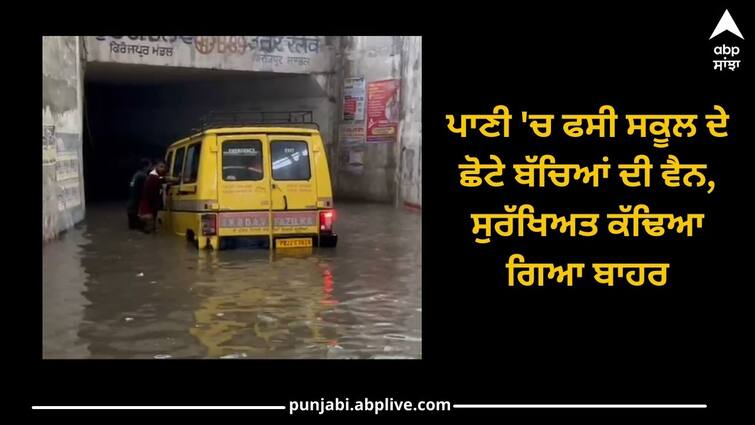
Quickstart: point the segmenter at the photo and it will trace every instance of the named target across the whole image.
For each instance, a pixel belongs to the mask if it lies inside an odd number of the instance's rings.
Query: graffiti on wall
[[[109,49],[113,54],[136,56],[140,58],[147,56],[174,56],[179,46],[189,46],[202,55],[218,54],[243,56],[248,54],[253,56],[253,62],[278,65],[284,64],[306,66],[310,64],[311,57],[320,53],[321,49],[320,39],[316,37],[294,36],[96,36],[95,39],[100,42],[109,42]]]

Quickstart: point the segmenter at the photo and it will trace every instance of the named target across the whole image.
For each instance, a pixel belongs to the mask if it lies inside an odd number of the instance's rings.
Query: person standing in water
[[[145,232],[150,233],[156,231],[156,222],[157,214],[161,206],[162,200],[162,195],[161,191],[165,176],[167,172],[167,167],[164,161],[160,160],[155,163],[154,169],[150,172],[145,181],[139,205],[139,217],[143,223]]]
[[[129,199],[127,205],[127,212],[129,229],[141,229],[143,224],[139,217],[139,208],[144,185],[148,175],[152,167],[152,162],[148,159],[144,158],[139,161],[139,168],[134,174],[130,182],[130,188]]]

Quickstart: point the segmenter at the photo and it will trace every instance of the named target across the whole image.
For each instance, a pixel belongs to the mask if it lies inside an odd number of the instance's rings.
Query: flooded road
[[[315,248],[307,252],[273,253],[265,249],[243,249],[220,251],[198,251],[179,236],[166,234],[148,235],[127,229],[125,210],[121,204],[87,205],[87,220],[43,248],[43,356],[51,358],[421,358],[421,215],[384,204],[338,204],[337,248]]]

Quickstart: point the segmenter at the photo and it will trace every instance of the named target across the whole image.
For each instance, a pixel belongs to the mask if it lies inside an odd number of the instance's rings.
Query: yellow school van
[[[335,213],[328,162],[319,129],[312,121],[300,118],[302,113],[289,113],[286,119],[271,119],[263,113],[214,113],[194,135],[171,144],[165,156],[169,174],[177,180],[166,188],[164,205],[158,216],[161,228],[184,237],[199,248],[225,249],[236,246],[239,241],[251,241],[265,247],[279,248],[334,247],[338,242],[334,229]]]

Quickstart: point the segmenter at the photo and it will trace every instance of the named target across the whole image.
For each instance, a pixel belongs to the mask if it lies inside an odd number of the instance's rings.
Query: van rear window
[[[228,181],[240,181],[261,180],[263,175],[262,146],[260,140],[239,140],[237,141],[225,141],[222,145],[222,172],[223,180]]]
[[[173,156],[173,151],[168,151],[165,161],[169,171],[170,169],[171,171]]]
[[[189,146],[186,155],[186,171],[183,176],[183,183],[193,183],[197,181],[199,167],[201,148],[201,143],[196,143]]]
[[[274,180],[309,180],[311,176],[307,142],[301,141],[271,141],[272,174]]]
[[[180,147],[176,152],[172,174],[173,177],[177,177],[180,176],[183,170],[183,165],[185,153],[185,147]]]

